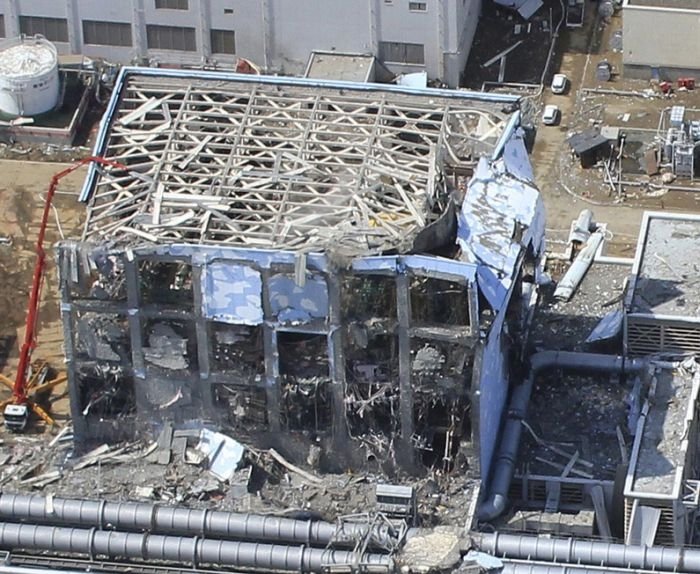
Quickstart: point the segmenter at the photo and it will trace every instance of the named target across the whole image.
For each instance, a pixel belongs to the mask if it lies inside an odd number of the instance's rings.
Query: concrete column
[[[73,343],[75,334],[73,326],[73,313],[70,295],[70,260],[69,251],[65,249],[60,249],[58,262],[60,283],[59,287],[61,295],[61,312],[64,342],[65,363],[68,379],[67,383],[69,396],[71,415],[74,431],[74,435],[79,442],[87,439],[87,427],[85,417],[81,414],[79,388],[75,368]]]
[[[200,49],[202,56],[205,61],[210,61],[212,53],[211,42],[211,28],[212,28],[210,4],[209,0],[198,0],[199,32],[201,36],[200,41]]]
[[[141,333],[142,327],[139,309],[139,274],[136,260],[127,257],[124,262],[127,293],[128,317],[132,356],[132,361],[134,377],[134,388],[136,411],[137,416],[141,415],[148,404],[145,389],[146,379],[145,364],[142,347],[143,343]]]
[[[415,458],[415,453],[411,445],[411,438],[414,433],[413,406],[413,393],[411,385],[411,355],[409,330],[410,320],[410,278],[407,274],[405,269],[400,269],[396,278],[397,298],[398,334],[399,382],[399,408],[401,427],[401,437],[403,445],[402,453],[396,452],[402,466],[411,466]]]
[[[262,291],[261,295],[263,311],[265,322],[262,327],[263,331],[263,345],[265,372],[265,388],[269,429],[272,433],[281,431],[280,408],[280,391],[279,358],[277,338],[277,333],[271,323],[273,319],[268,284],[271,274],[269,269],[260,270],[262,278]]]
[[[445,29],[445,8],[444,4],[445,0],[437,0],[435,4],[436,12],[436,39],[437,49],[436,58],[437,56],[436,69],[437,75],[443,82],[448,80],[445,76],[445,62],[446,52],[448,49],[446,40],[447,36]],[[426,60],[426,67],[429,71],[432,67]]]
[[[263,32],[263,60],[262,64],[264,71],[269,72],[272,64],[273,56],[273,25],[274,13],[271,4],[272,0],[264,0],[260,3],[261,9],[261,16]]]
[[[213,402],[211,384],[209,379],[210,371],[210,344],[206,318],[203,314],[202,273],[202,266],[193,263],[192,269],[193,300],[197,346],[197,352],[199,369],[198,376],[198,385],[203,407],[206,411],[213,409]]]
[[[369,18],[369,35],[370,43],[369,50],[376,55],[378,54],[378,14],[379,8],[377,4],[380,0],[368,0]]]
[[[346,379],[346,371],[344,347],[344,336],[342,326],[341,290],[338,275],[327,275],[327,282],[329,309],[329,323],[328,342],[329,364],[330,376],[332,380],[332,390],[333,410],[332,427],[333,443],[337,452],[349,441],[347,425],[345,423],[345,406],[344,399]]]
[[[272,326],[265,324],[263,328],[265,375],[266,386],[265,386],[269,427],[270,432],[281,432],[280,409],[280,388],[279,365],[279,357],[277,341],[277,333]]]
[[[20,12],[18,4],[18,0],[4,0],[4,5],[5,34],[7,38],[12,38],[20,35],[20,29],[19,18]]]
[[[136,59],[141,60],[148,58],[146,22],[144,0],[132,0],[132,26],[133,46]]]
[[[479,314],[478,295],[478,291],[475,284],[469,283],[467,286],[467,290],[469,302],[469,335],[476,337],[479,335]]]
[[[82,52],[82,39],[81,20],[79,15],[78,0],[66,0],[66,13],[68,32],[68,37],[71,53],[78,54]]]

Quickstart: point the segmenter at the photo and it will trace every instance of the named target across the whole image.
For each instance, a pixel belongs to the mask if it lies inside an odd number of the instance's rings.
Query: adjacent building
[[[624,337],[625,351],[627,355],[640,356],[662,353],[700,353],[700,290],[698,286],[698,267],[692,254],[696,252],[700,235],[700,216],[688,213],[676,214],[661,212],[646,212],[643,218],[630,288],[627,293]]]
[[[104,3],[92,0],[0,0],[0,31],[7,37],[40,34],[55,43],[61,53],[81,54],[123,64],[148,62],[159,65],[229,67],[240,57],[250,60],[269,72],[295,75],[302,74],[312,49],[375,55],[395,73],[426,71],[431,79],[439,79],[453,87],[457,87],[471,47],[481,8],[481,0],[428,0],[421,2],[405,0],[363,0],[359,2],[296,0],[118,0]]]
[[[631,77],[674,79],[688,74],[692,75],[697,74],[700,69],[700,62],[696,56],[700,51],[700,6],[696,0],[625,0],[623,7],[623,59],[625,75]]]

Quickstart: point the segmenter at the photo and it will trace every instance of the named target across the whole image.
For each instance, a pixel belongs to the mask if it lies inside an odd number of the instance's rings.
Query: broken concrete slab
[[[215,476],[221,480],[226,481],[230,480],[240,464],[246,448],[241,444],[233,439],[223,434],[205,429],[202,429],[200,436],[200,441],[196,448],[207,457],[209,471]]]

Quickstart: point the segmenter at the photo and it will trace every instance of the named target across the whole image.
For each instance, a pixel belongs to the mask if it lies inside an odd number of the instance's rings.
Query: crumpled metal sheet
[[[542,0],[527,0],[521,4],[517,10],[519,14],[524,18],[522,19],[529,20],[543,5]]]
[[[591,332],[585,341],[586,344],[590,344],[602,341],[610,340],[618,336],[621,332],[623,325],[624,312],[620,309],[616,309],[609,312],[602,318]]]
[[[477,264],[477,280],[481,290],[495,310],[500,310],[506,301],[521,251],[531,244],[537,254],[544,248],[545,217],[544,204],[537,189],[532,182],[532,170],[523,154],[524,145],[516,141],[505,148],[503,158],[492,162],[483,157],[479,162],[472,178],[469,183],[465,199],[458,217],[458,244],[462,248],[462,260]]]
[[[503,152],[503,158],[507,171],[519,180],[527,182],[534,183],[534,174],[527,149],[525,143],[525,134],[523,128],[518,128],[505,144]]]
[[[263,322],[262,295],[262,281],[260,273],[256,270],[248,266],[225,262],[212,262],[204,267],[202,274],[203,292],[207,294],[202,303],[203,313],[207,318],[231,324],[258,325]]]

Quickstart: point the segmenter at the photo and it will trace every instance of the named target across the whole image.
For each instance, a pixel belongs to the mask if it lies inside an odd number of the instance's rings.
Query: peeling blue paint
[[[206,295],[203,299],[203,314],[210,319],[233,324],[258,325],[263,322],[263,311],[261,302],[262,290],[262,279],[259,272],[248,266],[223,262],[214,262],[204,268],[202,275],[203,291]]]
[[[272,276],[267,283],[269,291],[270,304],[272,313],[282,323],[307,323],[315,319],[325,319],[328,315],[328,290],[326,282],[322,276],[307,276],[305,285],[301,286],[295,283],[294,277],[288,275],[278,274]]]
[[[394,275],[409,271],[419,275],[440,275],[451,280],[472,282],[475,280],[477,266],[471,263],[433,256],[413,255],[405,256],[381,256],[358,258],[352,261],[352,270],[356,273],[369,273]]]

